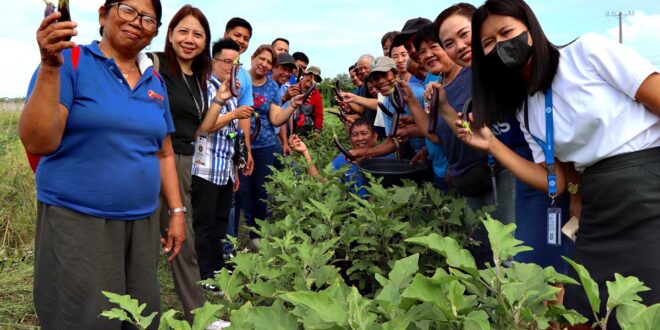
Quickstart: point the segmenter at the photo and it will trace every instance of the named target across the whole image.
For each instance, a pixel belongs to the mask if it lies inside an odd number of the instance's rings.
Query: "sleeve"
[[[586,34],[577,41],[589,65],[606,81],[615,88],[626,94],[630,97],[634,99],[639,88],[646,78],[657,70],[650,62],[633,49],[596,34]]]
[[[239,93],[238,104],[240,106],[253,106],[254,104],[253,97],[252,82],[251,78],[248,73],[245,69],[241,67],[239,71],[239,81],[241,85]]]
[[[313,113],[314,129],[318,129],[319,130],[323,128],[323,115],[324,117],[323,108],[323,103],[322,98],[320,92],[316,90],[311,101],[314,108]]]
[[[272,84],[271,83],[272,89],[272,96],[271,103],[281,106],[282,104],[280,95],[280,91],[279,87],[275,82],[271,80]]]
[[[63,63],[60,69],[60,103],[70,111],[73,104],[74,94],[74,70],[73,68],[70,49],[63,50]],[[29,99],[36,83],[40,67],[39,65],[34,72],[29,84],[26,96],[26,101]]]
[[[164,101],[164,105],[163,103],[164,109],[163,116],[165,121],[168,134],[171,134],[175,132],[175,128],[172,117],[170,109],[169,97],[167,92],[165,83],[163,81],[161,84],[163,89]]]
[[[531,150],[533,157],[534,163],[540,163],[545,162],[545,156],[544,151],[538,144],[534,139],[524,124],[524,115],[522,110],[518,111],[516,115],[520,126],[520,128],[524,135],[526,141]]]

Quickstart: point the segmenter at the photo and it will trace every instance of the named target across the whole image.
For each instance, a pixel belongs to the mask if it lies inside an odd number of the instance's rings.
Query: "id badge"
[[[548,208],[547,217],[547,244],[550,245],[557,246],[562,244],[561,239],[561,216],[562,212],[561,208]]]
[[[198,136],[195,144],[194,163],[201,166],[205,166],[209,163],[210,157],[209,151],[206,145],[207,140],[207,136],[200,134]]]

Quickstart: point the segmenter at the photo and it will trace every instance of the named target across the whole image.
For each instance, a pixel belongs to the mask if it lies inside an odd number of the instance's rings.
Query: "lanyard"
[[[201,122],[202,118],[203,108],[204,104],[203,99],[204,99],[202,91],[198,80],[196,79],[195,79],[198,89],[200,93],[200,102],[203,102],[202,103],[201,107],[200,105],[195,97],[193,92],[188,82],[185,74],[182,74],[182,76],[183,80],[186,85],[195,104],[196,110],[197,110],[198,118]]]
[[[532,136],[536,142],[544,151],[547,169],[548,173],[547,177],[548,185],[548,193],[554,204],[554,200],[557,195],[556,178],[554,159],[554,136],[553,113],[553,107],[552,90],[550,88],[544,92],[545,96],[545,106],[546,128],[546,137],[547,143],[533,135]],[[528,108],[526,103],[525,108],[525,120],[528,121]],[[526,125],[529,131],[529,126],[527,122]]]

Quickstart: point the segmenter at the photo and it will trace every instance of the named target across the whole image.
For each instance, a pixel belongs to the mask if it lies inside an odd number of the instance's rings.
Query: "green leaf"
[[[409,287],[405,289],[401,296],[406,298],[415,299],[424,302],[428,302],[433,304],[441,310],[442,310],[446,317],[450,318],[454,317],[449,301],[442,287],[448,283],[441,280],[437,280],[426,277],[420,274],[416,274],[412,282]],[[452,278],[451,281],[455,281]]]
[[[114,309],[109,312],[100,314],[107,317],[121,318],[123,321],[127,321],[139,328],[148,328],[157,314],[157,311],[147,316],[142,316],[141,314],[147,306],[144,303],[140,305],[137,299],[133,299],[128,295],[120,295],[110,292],[102,291],[102,294],[109,298],[109,302],[119,305],[119,307],[126,312],[122,313]]]
[[[490,324],[488,318],[488,314],[484,311],[481,310],[477,311],[472,311],[465,317],[463,325],[463,330],[490,330]]]
[[[248,317],[252,310],[252,306],[251,302],[248,302],[242,306],[237,310],[233,310],[231,313],[230,320],[231,326],[227,329],[245,330],[254,329],[254,326],[248,321]]]
[[[394,194],[392,196],[392,200],[394,203],[401,204],[407,204],[409,201],[411,197],[415,192],[415,188],[413,187],[407,187],[403,188],[400,188],[396,189]]]
[[[117,319],[121,321],[126,321],[132,323],[130,324],[134,324],[134,322],[128,315],[124,310],[117,308],[112,308],[111,310],[107,310],[102,312],[101,315],[109,319]]]
[[[553,304],[549,304],[548,307],[552,315],[556,315],[562,319],[559,319],[560,323],[564,323],[567,322],[571,325],[582,324],[588,322],[588,319],[576,311],[574,310],[570,310],[566,309],[563,305]]]
[[[338,301],[332,298],[325,292],[290,292],[281,296],[281,298],[295,305],[302,305],[312,310],[323,322],[331,322],[341,326],[348,326],[347,318],[348,318],[346,306],[342,304]]]
[[[606,283],[608,291],[607,309],[612,309],[621,304],[627,304],[640,301],[642,300],[638,293],[640,292],[649,291],[650,289],[643,284],[639,279],[633,276],[625,277],[615,272],[615,282],[607,281]]]
[[[216,274],[214,279],[209,279],[201,282],[214,285],[218,287],[224,294],[224,298],[229,301],[232,302],[237,295],[242,291],[243,287],[238,280],[236,272],[229,274],[227,269],[223,268],[220,273]],[[238,268],[238,260],[236,265]]]
[[[203,330],[211,323],[219,319],[218,318],[217,313],[222,309],[223,305],[218,305],[212,304],[207,301],[203,306],[192,311],[195,316],[194,321],[192,326],[192,330]]]
[[[412,278],[412,275],[416,273],[418,270],[419,253],[418,255],[417,253],[410,256],[396,261],[392,269],[388,274],[389,280],[397,289],[401,289],[409,283]]]
[[[620,326],[625,329],[638,322],[639,322],[641,314],[648,308],[644,305],[637,302],[631,302],[633,303],[622,304],[617,306],[616,311],[616,318]]]
[[[452,267],[458,268],[474,276],[478,276],[477,268],[473,257],[468,250],[462,248],[455,239],[443,237],[434,233],[426,236],[406,239],[405,241],[417,244],[424,246],[445,257],[448,265]]]
[[[352,330],[353,329],[360,329],[365,330],[370,328],[374,323],[377,317],[378,316],[370,311],[370,302],[362,297],[354,286],[348,298],[348,322]]]
[[[286,330],[298,330],[298,323],[296,317],[288,312],[284,307],[282,300],[276,300],[270,307],[255,307],[248,315],[249,322],[253,324],[257,330],[265,329]]]
[[[564,259],[573,267],[578,274],[581,283],[585,291],[594,315],[598,315],[599,310],[601,301],[599,295],[599,291],[598,286],[584,266],[581,265],[566,257],[561,257]]]
[[[515,224],[509,224],[505,225],[498,221],[491,218],[490,215],[486,215],[487,219],[483,223],[486,228],[493,253],[494,262],[499,265],[503,261],[510,259],[521,252],[532,250],[532,248],[525,246],[520,246],[523,242],[515,238],[513,234],[516,228]]]
[[[558,283],[578,285],[579,283],[574,279],[566,275],[556,272],[556,270],[551,266],[547,266],[544,270],[545,276],[548,282],[551,283]]]
[[[649,330],[660,329],[660,304],[655,304],[645,309],[641,314],[638,321],[633,324],[625,330]]]

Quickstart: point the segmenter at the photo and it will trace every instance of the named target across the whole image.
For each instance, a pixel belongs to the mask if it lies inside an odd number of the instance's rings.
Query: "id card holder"
[[[547,213],[547,245],[558,246],[562,244],[561,233],[561,218],[562,212],[561,208],[548,208]]]
[[[210,158],[209,150],[207,150],[206,141],[207,143],[207,136],[200,133],[197,137],[195,144],[194,160],[193,160],[195,164],[202,166],[206,166],[209,162]]]

